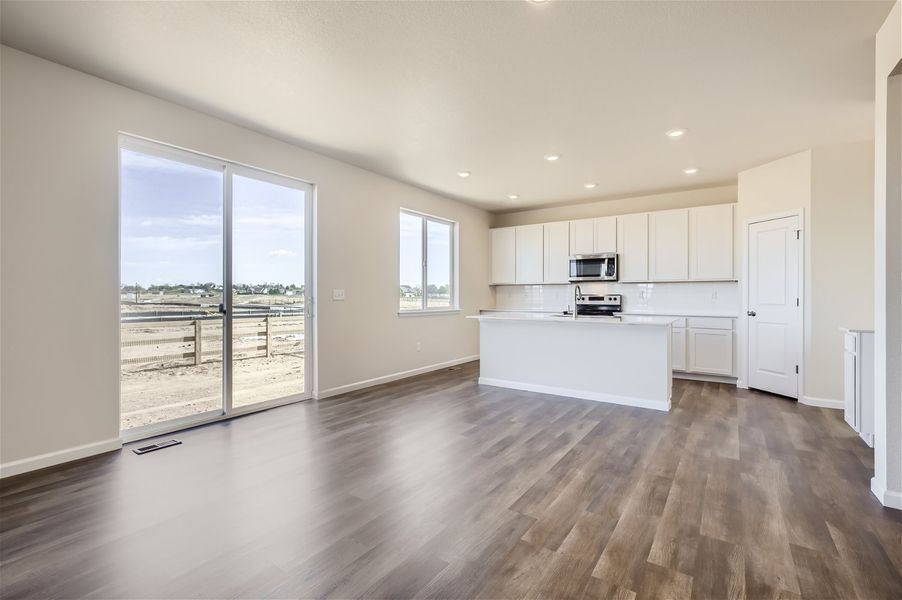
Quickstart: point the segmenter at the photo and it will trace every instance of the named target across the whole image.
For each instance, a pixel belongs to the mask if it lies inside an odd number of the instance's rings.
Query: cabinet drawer
[[[734,326],[734,319],[730,318],[708,317],[688,317],[687,322],[689,328],[718,329],[723,330],[733,330]]]

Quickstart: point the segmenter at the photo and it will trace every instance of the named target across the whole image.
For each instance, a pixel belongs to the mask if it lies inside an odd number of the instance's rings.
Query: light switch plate
[[[341,301],[345,300],[345,290],[343,289],[333,289],[332,297],[334,301]]]

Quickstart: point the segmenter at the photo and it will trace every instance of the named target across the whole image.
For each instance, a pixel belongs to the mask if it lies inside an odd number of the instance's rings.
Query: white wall
[[[875,190],[874,198],[875,258],[874,314],[875,330],[875,472],[871,489],[883,504],[902,509],[902,240],[899,235],[902,230],[902,75],[898,68],[902,59],[902,3],[897,1],[876,36],[875,77]],[[887,83],[892,73],[892,84]]]
[[[318,389],[324,392],[370,379],[478,354],[478,326],[463,317],[493,303],[489,286],[488,213],[415,188],[160,99],[3,47],[0,87],[2,110],[2,233],[2,316],[0,407],[0,460],[4,465],[50,453],[43,463],[53,462],[56,452],[87,445],[82,454],[104,448],[118,439],[118,377],[117,134],[123,131],[311,181],[317,185]],[[398,211],[401,206],[460,221],[460,316],[397,317],[398,264],[397,247]],[[347,301],[331,302],[331,288],[345,288]]]
[[[737,188],[734,184],[716,187],[703,188],[641,196],[598,200],[576,204],[496,214],[492,222],[492,227],[501,227],[541,223],[663,210],[737,202]]]
[[[810,397],[841,400],[843,396],[843,336],[839,328],[873,329],[873,284],[874,280],[873,223],[873,185],[874,145],[872,141],[856,143],[816,148],[812,150],[812,206],[810,224],[811,257],[810,266],[811,341],[808,360],[810,364],[805,375],[805,394]]]

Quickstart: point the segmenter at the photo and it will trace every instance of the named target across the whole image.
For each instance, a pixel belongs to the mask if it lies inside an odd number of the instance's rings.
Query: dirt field
[[[122,404],[121,427],[127,429],[222,408],[222,362],[217,361],[195,366],[183,366],[149,370],[123,371],[121,376]],[[255,358],[234,361],[234,405],[238,407],[304,392],[303,354],[285,354],[267,358]]]

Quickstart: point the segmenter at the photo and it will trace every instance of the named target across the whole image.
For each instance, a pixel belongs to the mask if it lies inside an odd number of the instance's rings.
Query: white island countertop
[[[572,316],[555,313],[510,313],[494,312],[469,316],[468,318],[484,321],[519,321],[534,322],[538,321],[568,323],[574,325],[613,325],[617,326],[628,325],[657,326],[669,326],[678,318],[666,316],[625,315],[621,317],[593,316],[579,316],[574,319]]]

